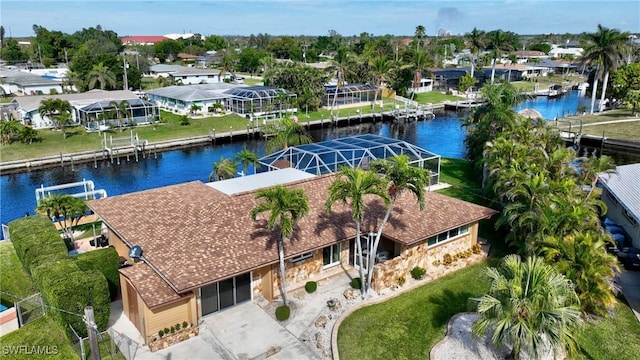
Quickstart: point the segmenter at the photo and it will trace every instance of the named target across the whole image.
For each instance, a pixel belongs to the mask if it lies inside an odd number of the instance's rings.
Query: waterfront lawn
[[[561,119],[556,123],[559,129],[575,132],[580,132],[595,136],[604,136],[610,138],[637,141],[640,139],[640,119],[631,113],[631,110],[625,109],[616,109],[590,115],[585,115],[566,117]],[[593,125],[593,124],[619,120],[634,120],[636,121]]]
[[[488,290],[488,285],[482,278],[481,273],[486,266],[496,266],[495,260],[490,260],[460,270],[381,303],[359,309],[344,319],[338,330],[338,347],[339,355],[342,360],[357,359],[428,359],[432,347],[445,337],[447,322],[454,314],[471,310],[467,298],[481,295]],[[579,353],[570,359],[582,360],[591,359],[636,359],[640,351],[640,342],[634,340],[640,339],[640,324],[627,304],[622,300],[616,307],[613,317],[591,321],[578,336]]]
[[[414,100],[420,104],[428,104],[426,103],[434,104],[441,103],[445,101],[459,101],[464,99],[464,96],[447,95],[439,91],[430,91],[432,92],[420,93],[416,93],[414,96]]]
[[[428,359],[431,348],[445,336],[447,323],[454,314],[468,311],[468,298],[481,295],[488,290],[488,284],[481,280],[481,272],[488,264],[484,262],[460,270],[381,303],[357,310],[346,318],[339,327],[337,336],[339,356],[341,360],[360,359]]]
[[[8,307],[12,307],[14,302],[27,297],[37,292],[30,277],[28,276],[16,254],[15,250],[12,243],[8,241],[0,241],[0,299],[3,305]]]

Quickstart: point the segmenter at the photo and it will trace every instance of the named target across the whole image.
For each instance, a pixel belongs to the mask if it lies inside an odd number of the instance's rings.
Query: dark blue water
[[[128,161],[122,157],[120,164],[106,162],[98,163],[98,169],[91,163],[76,165],[73,172],[69,166],[1,176],[0,181],[0,220],[3,224],[22,216],[27,212],[33,213],[36,205],[34,190],[42,185],[47,186],[76,182],[85,179],[94,181],[96,189],[105,189],[110,196],[196,180],[206,182],[212,168],[212,163],[224,157],[231,158],[245,146],[260,155],[264,155],[264,140],[250,140],[227,144],[198,147],[161,153],[138,162],[132,157]],[[461,119],[466,114],[451,112],[441,112],[433,120],[398,124],[392,123],[358,124],[346,127],[317,130],[312,131],[312,135],[316,141],[335,138],[349,135],[370,133],[401,139],[426,149],[443,157],[460,158],[464,157],[464,132]],[[518,108],[534,108],[541,112],[546,119],[553,119],[557,114],[568,113],[575,114],[579,102],[578,93],[572,93],[557,99],[549,100],[545,97],[539,97],[530,103],[522,105]],[[254,172],[251,167],[247,173]]]

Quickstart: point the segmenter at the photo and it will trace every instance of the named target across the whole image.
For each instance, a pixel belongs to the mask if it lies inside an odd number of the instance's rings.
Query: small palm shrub
[[[481,245],[477,243],[473,245],[472,244],[471,250],[473,254],[479,254],[481,251]]]
[[[351,287],[355,289],[361,289],[362,287],[362,282],[360,278],[353,278],[351,281]]]
[[[443,264],[446,266],[452,264],[454,260],[452,255],[448,253],[446,253],[443,257]]]
[[[423,278],[426,273],[426,271],[424,268],[417,266],[413,268],[412,267],[411,274],[412,278],[416,280],[419,280]]]
[[[286,305],[282,305],[278,307],[277,307],[275,312],[276,316],[277,321],[283,321],[287,320],[290,316],[290,307]]]
[[[182,323],[182,328],[185,329],[190,325],[185,321]]]
[[[158,331],[158,335],[161,339],[165,334],[164,330],[160,330]]]
[[[317,283],[314,281],[310,281],[305,284],[305,289],[307,293],[312,293],[316,291],[317,287]]]
[[[403,286],[406,282],[406,278],[404,276],[400,276],[397,280],[399,286]]]

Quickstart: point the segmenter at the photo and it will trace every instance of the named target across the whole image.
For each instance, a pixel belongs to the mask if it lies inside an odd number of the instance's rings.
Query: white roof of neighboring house
[[[244,192],[248,192],[263,188],[285,184],[315,177],[315,175],[293,168],[282,169],[264,172],[260,173],[207,183],[207,185],[215,189],[228,195],[231,195]]]
[[[169,75],[174,76],[183,76],[204,75],[218,75],[220,72],[220,70],[214,69],[209,69],[189,68],[183,68],[183,69],[173,72]]]
[[[618,166],[615,173],[603,173],[599,175],[599,180],[629,213],[638,222],[640,222],[640,163]]]
[[[30,112],[38,109],[41,103],[41,101],[50,98],[58,98],[69,101],[73,105],[84,105],[99,101],[119,101],[124,100],[139,99],[137,95],[133,92],[128,90],[121,90],[109,91],[96,89],[88,92],[69,94],[46,95],[28,96],[17,97],[11,102],[17,102],[20,107],[25,111]]]
[[[239,85],[224,83],[213,83],[209,84],[201,84],[191,85],[171,86],[148,90],[146,94],[185,101],[211,100],[214,99],[220,99],[228,97],[223,92],[229,89],[238,87]]]
[[[184,70],[182,69],[187,69],[187,67],[180,65],[161,64],[157,64],[150,67],[150,71],[154,73],[169,73]]]

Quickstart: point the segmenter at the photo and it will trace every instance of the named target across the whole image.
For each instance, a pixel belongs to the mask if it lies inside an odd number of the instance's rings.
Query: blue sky
[[[428,35],[434,35],[441,28],[458,35],[469,31],[474,27],[487,31],[498,29],[523,34],[594,32],[599,25],[640,34],[640,0],[621,1],[569,0],[448,1],[406,0],[366,1],[362,0],[340,1],[303,0],[291,1],[265,0],[243,1],[103,1],[92,0],[78,1],[61,1],[1,0],[0,5],[0,22],[5,28],[6,36],[33,36],[32,25],[37,24],[48,29],[70,33],[100,24],[103,29],[113,30],[121,36],[132,35],[162,35],[170,33],[192,32],[207,35],[244,35],[263,33],[274,35],[326,35],[331,28],[344,36],[358,35],[363,32],[374,34],[412,35],[417,25],[424,25]]]

